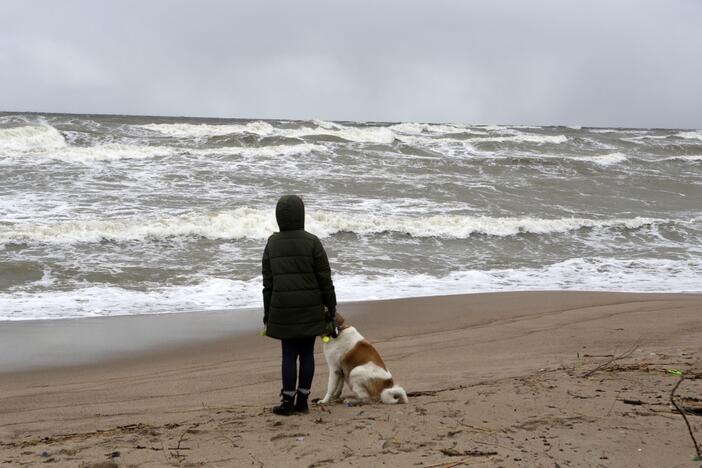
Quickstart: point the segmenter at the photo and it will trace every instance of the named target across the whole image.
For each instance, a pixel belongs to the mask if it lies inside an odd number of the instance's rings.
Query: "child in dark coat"
[[[319,238],[304,230],[304,204],[300,197],[293,195],[280,197],[276,207],[276,218],[280,231],[269,237],[263,254],[262,265],[264,314],[263,321],[266,327],[266,335],[282,341],[282,403],[272,409],[275,414],[289,415],[295,412],[308,412],[307,401],[313,379],[315,366],[313,353],[316,336],[324,335],[327,323],[333,320],[336,308],[336,297],[327,256]],[[299,358],[299,382],[297,364]]]

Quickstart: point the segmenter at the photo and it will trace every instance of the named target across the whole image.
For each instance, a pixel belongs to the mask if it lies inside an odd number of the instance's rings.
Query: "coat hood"
[[[280,198],[276,207],[276,218],[280,231],[299,230],[304,228],[304,221],[305,215],[304,204],[301,198],[295,195],[287,195]]]

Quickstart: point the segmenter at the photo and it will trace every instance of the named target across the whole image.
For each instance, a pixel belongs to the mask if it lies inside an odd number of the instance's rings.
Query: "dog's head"
[[[342,329],[348,328],[349,325],[346,324],[346,321],[344,317],[340,313],[336,312],[335,316],[337,327],[338,325],[339,330],[344,330]]]

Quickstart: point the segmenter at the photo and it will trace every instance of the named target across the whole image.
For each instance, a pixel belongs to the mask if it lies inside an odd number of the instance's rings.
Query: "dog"
[[[376,349],[352,326],[346,325],[345,320],[340,314],[336,312],[336,322],[339,329],[337,337],[323,344],[323,352],[329,368],[329,377],[327,394],[317,403],[323,405],[339,399],[345,381],[354,393],[354,397],[346,399],[345,403],[358,404],[368,403],[379,400],[387,404],[408,403],[407,394],[403,388],[394,384],[393,378]]]

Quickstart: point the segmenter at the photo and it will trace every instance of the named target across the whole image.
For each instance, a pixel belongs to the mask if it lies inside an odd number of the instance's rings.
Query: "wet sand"
[[[459,466],[693,466],[694,449],[682,417],[671,409],[669,395],[678,380],[667,369],[681,369],[687,377],[677,390],[678,400],[692,409],[702,397],[702,295],[569,292],[521,292],[420,298],[347,304],[339,309],[378,349],[396,380],[410,395],[409,405],[382,405],[313,407],[310,414],[281,418],[270,413],[280,387],[279,342],[222,322],[211,328],[205,314],[121,318],[125,333],[110,333],[110,319],[97,320],[97,325],[56,325],[51,332],[69,350],[76,343],[78,359],[61,359],[30,368],[0,373],[0,464],[68,466]],[[44,323],[4,324],[0,324],[0,337],[15,336],[12,346],[17,356],[37,346],[32,334]],[[323,397],[327,372],[318,341],[317,368],[312,397]],[[689,419],[698,439],[702,439],[702,417],[690,414]],[[106,352],[117,343],[124,352]],[[91,352],[92,364],[79,357]],[[100,334],[112,337],[100,345]]]

